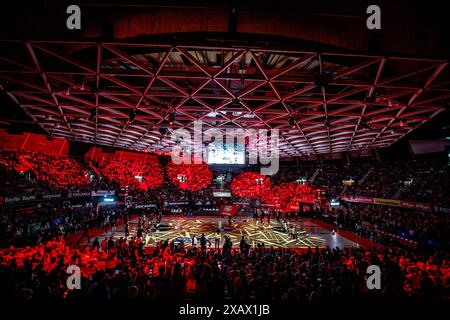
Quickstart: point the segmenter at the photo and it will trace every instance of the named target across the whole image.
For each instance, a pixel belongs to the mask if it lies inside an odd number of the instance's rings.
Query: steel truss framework
[[[168,151],[174,143],[163,129],[185,128],[192,131],[194,120],[202,121],[204,128],[280,129],[280,152],[282,156],[291,156],[330,153],[388,146],[447,108],[450,95],[450,74],[447,61],[412,57],[386,56],[332,52],[315,52],[272,50],[264,48],[167,45],[161,44],[52,41],[2,41],[0,55],[0,86],[40,126],[50,135],[109,146],[138,150]]]

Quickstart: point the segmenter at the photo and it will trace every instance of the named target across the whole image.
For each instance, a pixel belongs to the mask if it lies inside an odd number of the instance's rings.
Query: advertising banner
[[[70,198],[74,198],[87,197],[91,196],[91,192],[87,191],[88,192],[72,192],[68,193],[68,197]]]
[[[373,199],[372,197],[362,196],[342,196],[341,198],[343,201],[359,203],[373,203]]]
[[[234,201],[233,204],[235,205],[250,206],[250,201]]]
[[[60,194],[43,194],[42,197],[43,200],[47,200],[58,199],[62,198],[62,195]]]
[[[363,203],[390,206],[416,210],[423,211],[432,212],[433,208],[432,204],[405,200],[375,198],[363,196],[341,196],[341,200],[348,202],[357,203]],[[435,206],[434,211],[438,212],[439,208]],[[445,212],[445,207],[444,210]]]
[[[153,208],[157,208],[157,204],[155,203],[149,203],[145,204],[134,204],[134,209],[144,209]]]
[[[413,201],[401,200],[401,206],[402,208],[406,208],[418,210],[431,212],[433,211],[433,207],[431,204],[425,203],[415,202]]]
[[[434,211],[440,213],[446,214],[450,214],[450,207],[438,206],[437,204],[434,208]]]
[[[115,195],[115,191],[113,190],[96,190],[98,191],[93,191],[91,192],[91,196],[106,196]]]
[[[400,207],[401,205],[400,200],[390,199],[377,198],[373,198],[373,203],[375,204],[389,206]]]
[[[6,197],[4,198],[4,202],[5,204],[14,203],[22,202],[22,197],[18,196],[14,196],[16,197]]]
[[[236,205],[221,205],[219,210],[220,214],[227,216],[232,216],[236,215],[240,208],[240,206]]]
[[[190,201],[165,201],[164,204],[164,206],[186,206],[190,204]]]
[[[38,201],[56,200],[60,199],[77,198],[85,198],[91,196],[91,192],[68,192],[70,193],[65,193],[43,194],[39,194],[19,196],[4,197],[0,197],[0,205],[5,204],[14,204],[31,202]]]

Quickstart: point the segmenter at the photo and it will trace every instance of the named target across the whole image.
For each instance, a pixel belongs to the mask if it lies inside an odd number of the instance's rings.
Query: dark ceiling
[[[81,31],[71,32],[65,29],[65,5],[55,1],[35,1],[27,10],[18,12],[18,6],[5,11],[0,46],[0,85],[4,92],[16,104],[17,112],[3,111],[1,125],[10,127],[27,121],[47,134],[92,143],[130,149],[168,151],[173,143],[166,132],[176,128],[191,129],[194,121],[201,120],[206,128],[280,129],[282,155],[318,154],[388,146],[448,109],[450,94],[450,72],[448,64],[448,41],[442,41],[449,22],[438,13],[432,21],[430,6],[410,4],[401,10],[400,4],[382,6],[383,26],[381,31],[370,31],[365,28],[365,4],[352,1],[325,1],[304,4],[269,6],[268,2],[196,2],[196,7],[179,1],[151,2],[138,1],[123,3],[116,1],[97,3],[81,1],[83,22]]]

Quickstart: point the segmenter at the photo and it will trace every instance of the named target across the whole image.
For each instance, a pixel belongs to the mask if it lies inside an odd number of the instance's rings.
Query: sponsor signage
[[[98,191],[93,191],[91,192],[91,196],[106,196],[115,195],[115,191],[113,190],[96,190]]]
[[[237,205],[248,206],[250,205],[250,201],[234,201],[233,204]]]
[[[69,198],[74,198],[87,197],[91,196],[91,192],[71,192],[67,194]]]
[[[342,180],[343,185],[348,186],[352,186],[354,184],[354,180],[352,179],[348,179],[346,180]]]
[[[60,194],[44,194],[43,196],[42,194],[42,199],[45,200],[49,200],[62,198],[62,195]]]
[[[36,196],[34,195],[30,195],[28,196],[22,196],[22,201],[32,201],[36,200]]]
[[[188,201],[165,201],[164,204],[166,206],[186,206],[190,204],[190,202]]]
[[[11,203],[22,202],[22,197],[18,196],[14,197],[5,197],[4,199],[4,203]]]
[[[214,191],[213,194],[214,197],[231,197],[231,192],[229,191]]]
[[[434,210],[433,209],[432,205],[427,203],[423,203],[411,201],[406,201],[402,200],[401,203],[401,207],[406,208],[430,212]]]
[[[336,200],[332,200],[331,202],[330,200],[330,206],[340,206],[340,201]]]
[[[280,204],[276,203],[277,204],[260,204],[260,207],[264,207],[275,208],[281,208]],[[298,207],[297,208],[298,210]]]
[[[67,193],[44,194],[27,195],[21,196],[4,197],[0,197],[0,204],[11,204],[31,202],[35,201],[52,200],[60,199],[75,198],[82,198],[91,196],[91,192],[71,192]]]
[[[27,195],[29,196],[24,196],[6,197],[4,199],[4,203],[6,204],[11,203],[15,203],[33,201],[37,200],[37,195]]]
[[[374,204],[390,206],[399,207],[401,206],[401,204],[400,200],[390,199],[377,198],[373,198],[373,202]]]
[[[438,206],[437,204],[434,208],[435,211],[439,213],[448,214],[450,214],[450,207]]]
[[[153,203],[148,203],[146,204],[134,204],[134,208],[137,209],[144,209],[153,208],[157,208],[157,204]]]
[[[426,203],[404,200],[390,199],[376,198],[361,196],[341,196],[341,200],[348,202],[359,203],[375,204],[380,205],[391,206],[417,210],[422,211],[432,212],[433,211],[433,207],[430,203]],[[434,211],[439,212],[439,207],[435,206]],[[443,208],[443,209],[445,213],[445,208]],[[449,210],[450,212],[450,208],[446,208]]]
[[[211,206],[211,202],[209,201],[199,201],[201,200],[195,202],[196,207],[197,206]]]
[[[372,197],[360,196],[342,196],[341,199],[348,202],[363,203],[373,203],[373,199]]]
[[[219,210],[220,214],[227,216],[232,216],[236,215],[240,208],[240,206],[238,205],[221,205]]]
[[[105,201],[99,202],[99,206],[105,206],[116,205],[121,204],[124,202],[114,201],[114,199],[111,201]]]

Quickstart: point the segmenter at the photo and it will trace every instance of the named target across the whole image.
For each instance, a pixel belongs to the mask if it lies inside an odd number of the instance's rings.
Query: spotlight
[[[129,119],[130,123],[134,122],[134,121],[136,118],[136,111],[135,109],[130,112],[130,116]]]
[[[86,89],[86,82],[83,76],[76,76],[75,79],[75,84],[71,87],[75,90],[78,91],[85,91]]]
[[[388,99],[388,106],[391,107],[398,107],[400,104],[396,101],[392,99]]]
[[[317,74],[316,74],[314,78],[314,84],[318,87],[327,87],[329,83],[331,80],[332,75],[328,73],[324,72],[322,72]]]
[[[173,125],[173,124],[176,119],[176,117],[175,112],[170,112],[168,116],[169,125]]]
[[[105,87],[105,83],[103,78],[100,78],[99,81],[97,88],[96,86],[96,91],[104,91]]]
[[[67,86],[67,87],[63,93],[63,94],[67,96],[70,95],[71,91],[71,90],[70,86]]]
[[[361,118],[360,125],[361,128],[367,130],[371,129],[367,122],[368,121],[364,118]]]
[[[373,95],[369,97],[370,96],[366,96],[365,101],[366,104],[373,104],[376,100],[376,96],[375,94],[371,94]]]
[[[90,121],[96,121],[97,117],[97,109],[95,108],[94,107],[91,111],[90,115],[88,119]]]
[[[296,127],[296,123],[294,119],[291,115],[289,115],[288,120],[289,125],[291,128],[295,128]]]
[[[166,135],[168,131],[167,128],[162,128],[162,127],[158,129],[159,133],[162,135]]]

